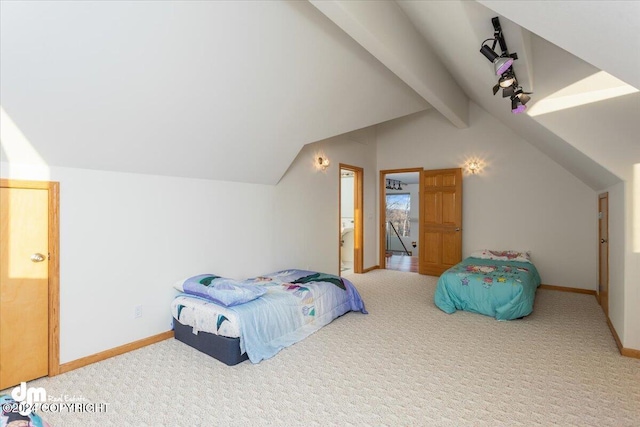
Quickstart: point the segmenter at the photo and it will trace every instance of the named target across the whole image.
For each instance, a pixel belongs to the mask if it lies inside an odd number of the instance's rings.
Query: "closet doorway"
[[[58,214],[59,200],[59,184],[55,182],[25,181],[0,179],[0,390],[44,376],[53,376],[59,373],[59,218]]]
[[[598,202],[598,231],[599,235],[598,254],[599,263],[598,271],[599,283],[597,296],[606,316],[608,317],[609,307],[609,269],[608,220],[609,215],[608,202],[608,192],[599,195]]]
[[[410,168],[408,169],[384,170],[380,172],[380,264],[381,268],[410,272],[418,272],[419,268],[420,232],[421,225],[420,218],[422,202],[420,194],[420,183],[422,168]]]
[[[359,167],[344,164],[340,164],[339,197],[339,266],[340,276],[355,273],[362,273],[363,269],[363,169]]]

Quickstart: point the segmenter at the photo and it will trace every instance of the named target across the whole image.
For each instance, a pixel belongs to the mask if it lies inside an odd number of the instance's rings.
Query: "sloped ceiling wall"
[[[541,102],[529,110],[536,121],[619,177],[628,181],[632,180],[632,165],[640,161],[640,145],[637,138],[640,133],[640,91],[640,37],[638,31],[640,27],[640,1],[540,2],[501,2],[480,0],[479,2],[537,34],[533,60],[536,73],[536,96]],[[555,110],[546,108],[550,103],[567,107]],[[594,102],[573,102],[581,98]]]
[[[0,39],[0,104],[48,165],[272,184],[277,183],[304,144],[358,129],[431,107],[426,101],[307,2],[1,2]],[[3,160],[18,162],[24,159],[3,140]]]
[[[50,165],[273,184],[277,183],[303,145],[430,108],[429,96],[437,93],[442,80],[422,76],[412,53],[420,48],[420,41],[390,27],[376,35],[373,28],[361,27],[384,65],[346,33],[371,20],[374,7],[362,11],[342,1],[352,26],[344,31],[308,2],[54,2],[1,2],[0,103],[46,163]],[[492,35],[490,18],[501,12],[517,21],[501,20],[510,49],[521,56],[514,66],[526,89],[536,92],[529,106],[552,94],[556,83],[571,84],[600,70],[584,59],[632,83],[640,71],[640,58],[632,53],[638,44],[636,5],[616,2],[613,8],[578,3],[545,9],[546,2],[530,1],[520,9],[507,2],[473,2],[452,0],[445,2],[404,1],[388,2],[389,11],[401,10],[422,37],[430,58],[422,66],[441,61],[452,77],[452,86],[461,88],[458,100],[467,96],[594,189],[603,189],[618,182],[628,168],[619,166],[619,160],[637,157],[632,137],[640,132],[640,121],[628,119],[638,104],[638,95],[630,95],[584,108],[536,117],[511,114],[507,101],[489,94],[495,80],[490,65],[478,52],[480,41]],[[616,141],[617,158],[611,160],[596,146],[603,137],[622,128],[628,141]],[[571,66],[554,73],[541,59],[543,50]],[[596,33],[623,59],[611,59],[591,33]],[[20,161],[3,139],[3,160]],[[432,97],[439,111],[447,116],[445,96]],[[595,21],[608,31],[592,31],[580,23]],[[525,27],[547,36],[553,44],[527,31]],[[576,49],[581,59],[555,45]]]
[[[476,2],[458,1],[437,2],[399,1],[401,7],[429,43],[433,45],[442,60],[468,96],[503,123],[595,190],[606,188],[621,180],[615,169],[603,167],[598,158],[591,157],[581,149],[580,145],[564,139],[568,136],[555,127],[547,127],[528,114],[512,115],[509,100],[501,98],[500,93],[493,97],[491,89],[498,79],[494,75],[492,66],[479,52],[480,44],[485,39],[493,36],[492,18],[497,13]],[[534,91],[529,108],[549,94],[550,81],[555,81],[555,76],[537,71],[546,67],[536,59],[536,52],[540,51],[542,46],[553,50],[555,54],[566,61],[583,62],[569,53],[528,32],[505,18],[500,18],[510,52],[518,52],[519,59],[514,64],[514,68],[526,91]],[[562,70],[568,85],[600,70],[585,63],[586,68],[571,68]],[[582,120],[586,122],[599,123],[598,118],[583,114]],[[561,126],[568,130],[574,123]],[[629,126],[637,126],[632,121]]]
[[[623,0],[567,1],[516,1],[477,0],[483,5],[512,21],[598,68],[606,71],[636,88],[640,88],[640,38],[637,33],[640,26],[640,2]]]

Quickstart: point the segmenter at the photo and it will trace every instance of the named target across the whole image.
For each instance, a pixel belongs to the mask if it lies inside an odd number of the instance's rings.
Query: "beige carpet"
[[[30,384],[45,387],[50,396],[81,396],[93,402],[108,402],[107,414],[44,414],[54,426],[247,426],[262,425],[519,426],[543,425],[564,426],[640,426],[640,360],[620,357],[602,312],[593,296],[539,289],[533,314],[523,320],[500,322],[485,316],[463,312],[447,315],[432,304],[436,279],[411,273],[381,270],[350,277],[361,292],[370,314],[348,313],[310,337],[255,366],[248,361],[231,368],[173,339],[53,378],[44,378]]]

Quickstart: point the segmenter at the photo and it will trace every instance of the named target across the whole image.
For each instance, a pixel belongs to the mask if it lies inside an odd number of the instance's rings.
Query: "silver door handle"
[[[461,230],[460,229],[459,227],[455,229],[456,232]]]
[[[604,239],[602,239],[601,238],[600,243],[605,243],[608,241]]]
[[[34,253],[30,258],[32,262],[37,263],[37,262],[41,262],[45,260],[45,256],[39,253]]]

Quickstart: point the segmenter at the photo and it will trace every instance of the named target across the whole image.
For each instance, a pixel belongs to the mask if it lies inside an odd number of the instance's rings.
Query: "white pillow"
[[[180,292],[184,292],[183,283],[188,279],[183,279],[178,281],[173,284],[173,288]]]
[[[173,284],[173,288],[180,292],[184,293],[184,285],[188,280],[192,279],[192,277],[188,277],[186,278],[178,281]],[[209,275],[199,275],[202,277],[200,278],[205,277],[218,278],[222,278],[221,276],[213,275],[215,274],[211,274]]]
[[[530,251],[513,251],[515,250],[500,251],[485,249],[473,252],[470,256],[475,258],[496,260],[503,261],[511,261],[526,262],[531,263],[530,258]]]

